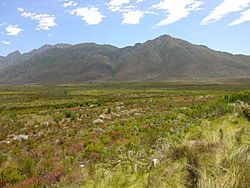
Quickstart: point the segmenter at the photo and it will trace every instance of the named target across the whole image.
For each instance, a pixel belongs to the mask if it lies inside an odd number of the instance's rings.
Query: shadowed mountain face
[[[119,48],[109,45],[101,45],[90,43],[75,45],[60,44],[54,45],[45,45],[38,49],[22,55],[17,51],[10,54],[6,57],[0,57],[0,84],[27,84],[31,83],[46,84],[75,83],[79,83],[89,81],[165,81],[176,80],[180,81],[195,80],[210,80],[223,79],[246,78],[250,77],[250,56],[234,55],[227,53],[214,51],[204,46],[195,45],[185,41],[165,35],[141,44],[137,44],[132,47]]]

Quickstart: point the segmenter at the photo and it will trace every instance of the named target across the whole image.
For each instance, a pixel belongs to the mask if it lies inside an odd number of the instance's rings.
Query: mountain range
[[[13,52],[5,57],[0,56],[0,84],[66,84],[87,82],[94,81],[98,82],[103,81],[198,81],[205,81],[227,79],[250,78],[250,56],[238,55],[212,50],[205,46],[192,44],[186,41],[172,37],[168,35],[164,35],[152,40],[147,41],[144,43],[138,43],[132,46],[120,48],[110,45],[101,45],[93,43],[86,43],[74,45],[67,44],[45,45],[40,48],[27,53],[22,54],[18,51]]]

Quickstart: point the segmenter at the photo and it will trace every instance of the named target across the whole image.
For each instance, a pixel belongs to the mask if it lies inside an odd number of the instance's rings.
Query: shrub
[[[0,172],[0,177],[1,181],[5,180],[7,182],[13,184],[22,180],[23,178],[23,177],[17,165],[13,162],[6,162],[2,168]]]
[[[243,108],[243,113],[246,118],[250,121],[250,108],[245,108],[244,110]]]
[[[96,160],[100,158],[101,152],[102,154],[104,147],[103,149],[103,145],[99,142],[99,143],[92,142],[88,144],[84,150],[84,155],[82,156],[87,157],[92,160]]]
[[[229,112],[232,112],[233,111],[233,107],[228,105],[222,101],[219,100],[219,101],[212,103],[209,105],[208,106],[208,110],[207,108],[208,112],[206,113],[210,114],[208,113],[213,113],[213,115],[217,116],[221,116]]]
[[[47,173],[52,171],[54,169],[54,165],[55,165],[50,159],[46,158],[42,158],[38,164],[37,165],[37,174],[39,175],[43,175],[47,174]]]
[[[33,178],[29,178],[24,180],[17,184],[15,184],[15,187],[18,188],[32,188],[41,187],[41,179],[37,177],[31,177]]]
[[[67,108],[71,108],[78,107],[80,104],[78,102],[70,102],[66,104],[63,106]]]
[[[224,98],[225,101],[231,103],[233,103],[237,101],[242,101],[246,103],[250,103],[250,91],[243,91],[229,95],[225,95]]]
[[[55,114],[53,117],[53,120],[57,123],[58,123],[63,119],[64,115],[60,113],[59,114]]]
[[[0,154],[0,166],[7,160],[7,156],[1,153]]]
[[[69,110],[65,110],[64,113],[64,114],[66,118],[70,118],[75,119],[76,118],[76,114],[73,112]]]
[[[42,182],[44,185],[49,184],[53,184],[60,181],[60,180],[63,175],[63,171],[59,169],[55,169],[57,170],[52,170],[54,171],[50,172],[43,176],[42,181]]]
[[[21,169],[22,173],[26,175],[28,177],[32,177],[35,173],[36,169],[35,171],[35,163],[33,159],[29,157],[27,158],[25,158],[22,163]]]

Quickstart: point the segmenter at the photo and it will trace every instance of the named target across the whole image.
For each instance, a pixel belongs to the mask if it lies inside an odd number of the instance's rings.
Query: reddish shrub
[[[63,175],[63,174],[62,170],[55,170],[53,171],[48,173],[44,176],[42,178],[42,184],[53,184],[60,181],[60,180]]]
[[[0,187],[5,187],[7,183],[7,180],[5,179],[0,179]]]
[[[114,140],[116,140],[122,137],[123,134],[122,133],[118,131],[113,131],[115,132],[112,132],[111,138]]]
[[[84,148],[83,143],[75,143],[77,144],[72,144],[68,150],[69,155],[74,155],[82,151],[83,151]]]
[[[11,186],[13,188],[21,188],[32,187],[36,187],[40,185],[41,185],[41,179],[37,177],[31,177],[33,178],[29,178],[22,181],[15,185]]]
[[[88,158],[92,160],[92,161],[96,161],[96,160],[100,159],[100,154],[95,152],[91,152],[88,154]]]
[[[116,140],[116,143],[125,143],[129,140],[125,138],[124,138],[120,138]]]

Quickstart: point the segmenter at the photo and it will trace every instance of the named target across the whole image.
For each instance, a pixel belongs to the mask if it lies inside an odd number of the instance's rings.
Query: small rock
[[[78,165],[81,167],[79,168],[84,168],[86,166],[82,164]]]
[[[1,143],[5,143],[9,144],[11,142],[9,141],[4,141],[0,142]]]
[[[60,145],[62,145],[64,143],[62,139],[61,138],[57,138],[59,139],[56,139],[55,144]]]
[[[95,124],[100,124],[105,122],[101,119],[97,119],[92,122]]]
[[[44,122],[43,125],[48,126],[49,124],[49,122]]]
[[[87,165],[84,165],[84,162],[80,162],[79,165],[80,168],[83,168]]]
[[[91,105],[88,107],[92,108],[96,106],[95,105]]]
[[[70,119],[64,118],[62,119],[62,123],[66,123],[70,121],[68,120]]]
[[[155,166],[159,165],[160,161],[157,159],[155,158],[151,160],[151,166],[153,167],[157,167]]]
[[[120,114],[114,113],[112,111],[112,115],[118,117],[120,117]]]
[[[138,113],[138,110],[136,109],[132,109],[127,113],[131,114]]]
[[[35,125],[34,128],[39,128],[39,125]]]
[[[101,119],[110,119],[112,118],[108,115],[106,114],[102,114],[98,117]]]
[[[28,138],[28,135],[14,135],[12,139],[14,140],[21,141],[28,140],[29,136]]]
[[[134,113],[135,116],[141,116],[143,114],[139,113]]]
[[[115,108],[119,111],[121,111],[119,110],[126,108],[123,106],[119,106]]]

